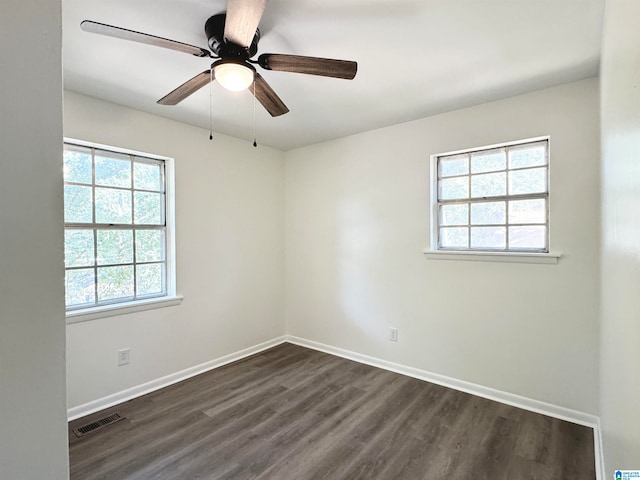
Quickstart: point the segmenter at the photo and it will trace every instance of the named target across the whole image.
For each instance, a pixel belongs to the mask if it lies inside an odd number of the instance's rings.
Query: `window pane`
[[[93,203],[92,196],[92,188],[88,186],[64,185],[64,221],[68,223],[91,223],[93,219],[92,214]]]
[[[506,249],[506,227],[471,227],[471,248],[488,249]]]
[[[160,225],[164,224],[162,212],[163,214],[164,195],[159,193],[141,192],[134,192],[134,220],[135,224],[147,224]]]
[[[541,168],[511,171],[509,173],[509,194],[512,195],[523,194],[542,193],[547,191],[547,170],[546,166]]]
[[[133,266],[119,266],[115,267],[102,267],[98,268],[98,301],[101,302],[109,300],[129,298],[134,296],[134,291]]]
[[[468,154],[458,155],[438,158],[439,177],[444,177],[468,174],[469,172],[469,165]]]
[[[547,164],[547,142],[541,142],[532,144],[510,147],[509,152],[509,168],[521,168],[539,166]]]
[[[136,262],[143,262],[164,261],[164,232],[160,230],[139,230],[135,232],[136,258]]]
[[[136,269],[136,286],[137,290],[136,294],[140,296],[158,294],[164,293],[163,278],[164,278],[163,271],[163,264],[148,264],[146,265],[139,265]]]
[[[159,191],[163,191],[162,170],[161,165],[153,163],[134,162],[134,188],[137,189]]]
[[[502,170],[506,170],[506,153],[504,149],[499,149],[495,150],[491,150],[479,152],[471,154],[471,173],[478,173]]]
[[[506,224],[506,207],[505,202],[484,202],[482,203],[475,203],[471,205],[471,223],[476,225],[480,224],[484,225],[501,224]]]
[[[443,200],[457,199],[464,198],[468,198],[469,194],[469,188],[468,177],[456,177],[454,178],[444,179],[439,181],[439,198]]]
[[[133,263],[133,232],[130,230],[97,230],[97,259],[98,265],[116,264],[129,263]]]
[[[106,224],[132,224],[132,218],[131,191],[123,190],[119,190],[108,188],[95,188],[96,206],[96,222]]]
[[[65,279],[67,307],[83,308],[112,303],[130,302],[139,297],[166,295],[167,279],[165,190],[165,162],[161,160],[64,143],[64,158]]]
[[[468,248],[469,244],[468,237],[469,236],[467,227],[462,228],[458,227],[456,228],[440,228],[440,236],[439,240],[441,248]]]
[[[514,224],[546,223],[547,216],[545,199],[531,199],[533,200],[510,201],[509,204],[509,223]]]
[[[486,174],[476,175],[471,177],[471,194],[472,198],[498,196],[506,195],[506,175],[505,171],[500,173]]]
[[[82,230],[70,229],[65,231],[65,267],[71,267],[90,266],[94,265],[95,258],[94,249],[94,241],[93,230]]]
[[[468,204],[456,204],[454,205],[444,205],[440,207],[440,225],[444,226],[461,225],[468,225],[468,216],[469,208]]]
[[[94,269],[67,270],[65,274],[65,299],[67,307],[86,305],[95,303]]]
[[[509,227],[509,240],[510,248],[545,250],[546,248],[546,243],[547,231],[546,226],[518,226],[518,227]]]
[[[549,152],[547,140],[525,142],[488,149],[479,149],[462,154],[438,157],[437,199],[438,203],[437,221],[438,249],[489,250],[501,251],[510,250],[548,251],[548,230]]]
[[[95,181],[96,185],[100,185],[116,187],[131,188],[131,161],[129,155],[121,155],[113,153],[96,151],[95,160]]]
[[[63,170],[65,182],[92,184],[92,161],[91,150],[88,148],[76,147],[70,148],[65,146],[64,153],[64,165]]]

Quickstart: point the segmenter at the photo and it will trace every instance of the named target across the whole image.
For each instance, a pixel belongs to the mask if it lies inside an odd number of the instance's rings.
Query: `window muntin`
[[[150,298],[168,296],[168,273],[167,186],[165,161],[137,154],[129,154],[65,142],[64,155],[65,279],[67,311],[71,311],[106,305],[126,303]]]
[[[434,243],[437,249],[443,251],[474,251],[547,253],[549,249],[549,214],[548,199],[549,156],[548,139],[537,139],[493,147],[477,149],[434,156],[435,166],[435,180]]]

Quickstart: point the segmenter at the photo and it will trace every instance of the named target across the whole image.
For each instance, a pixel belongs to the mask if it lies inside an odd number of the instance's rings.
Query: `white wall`
[[[288,334],[589,413],[597,413],[598,366],[599,144],[598,80],[590,79],[288,152],[286,158],[286,313]],[[422,252],[429,244],[429,156],[436,153],[550,134],[551,138],[551,246],[564,254],[557,265],[426,260]],[[399,328],[399,343],[387,341],[389,325]]]
[[[0,4],[0,54],[2,69],[0,77],[0,269],[2,276],[0,283],[0,477],[4,480],[56,480],[68,478],[68,459],[65,399],[65,362],[62,203],[62,127],[61,2],[42,0],[3,0]]]
[[[602,150],[602,185],[603,199],[602,232],[602,299],[601,386],[600,390],[601,416],[605,453],[606,475],[613,475],[614,469],[640,469],[640,222],[638,211],[640,204],[640,36],[637,21],[640,16],[640,3],[635,0],[607,0],[601,72]]]
[[[65,92],[64,136],[175,158],[177,237],[177,293],[184,295],[183,303],[177,306],[69,325],[67,329],[68,383],[68,407],[74,407],[217,358],[283,335],[284,331],[283,295],[284,235],[283,213],[284,165],[282,152],[262,147],[255,149],[248,143],[218,134],[209,142],[207,131],[70,92]],[[131,348],[131,364],[117,368],[117,349]]]

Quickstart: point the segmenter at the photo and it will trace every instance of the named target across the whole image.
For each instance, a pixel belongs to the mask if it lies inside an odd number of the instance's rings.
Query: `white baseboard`
[[[600,421],[598,417],[597,426],[598,427],[594,427],[594,452],[595,458],[596,480],[604,480],[607,478],[605,470],[604,457],[604,453],[602,437],[602,433]]]
[[[286,342],[320,351],[358,362],[415,378],[509,405],[592,428],[594,432],[594,448],[596,480],[605,480],[602,452],[602,445],[599,418],[594,415],[503,391],[461,380],[380,359],[294,336],[285,336]]]
[[[69,408],[67,412],[69,421],[124,402],[152,392],[187,379],[263,351],[283,343],[286,341],[285,336],[281,336],[259,344],[218,358],[210,361],[157,379],[104,397],[75,407]]]

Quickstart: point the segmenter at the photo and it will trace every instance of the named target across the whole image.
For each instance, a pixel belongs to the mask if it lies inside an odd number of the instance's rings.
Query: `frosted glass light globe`
[[[254,74],[253,70],[246,66],[238,63],[229,62],[220,64],[214,66],[215,79],[226,89],[232,91],[241,91],[247,89],[252,83],[254,79]]]

